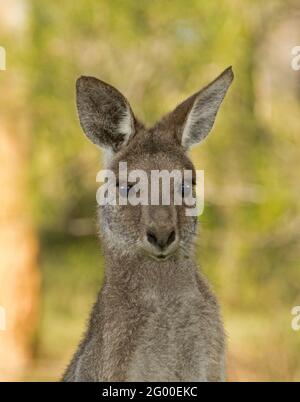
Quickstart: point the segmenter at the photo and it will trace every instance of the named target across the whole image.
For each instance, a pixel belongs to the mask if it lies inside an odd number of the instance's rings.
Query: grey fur
[[[63,377],[65,381],[225,381],[225,340],[222,322],[217,301],[204,277],[199,273],[193,257],[193,244],[196,234],[197,218],[186,216],[184,205],[159,206],[108,206],[99,207],[100,234],[102,238],[106,264],[105,281],[92,311],[87,331]],[[146,129],[136,120],[131,111],[133,128],[126,140],[119,132],[119,121],[128,103],[119,92],[106,84],[93,78],[81,78],[77,85],[77,101],[81,123],[86,134],[94,143],[113,149],[113,156],[108,167],[118,173],[118,161],[127,161],[129,171],[136,168],[143,169],[149,174],[152,169],[194,169],[184,149],[196,141],[201,141],[212,127],[218,109],[233,78],[232,69],[227,69],[215,82],[185,101],[150,129]],[[148,237],[149,230],[155,230],[162,239],[168,238],[169,233],[175,232],[172,243],[164,247],[165,260],[158,260],[161,251],[156,243],[150,244]],[[194,112],[193,121],[182,145],[182,137],[190,112]],[[203,120],[204,115],[208,117],[208,122]]]

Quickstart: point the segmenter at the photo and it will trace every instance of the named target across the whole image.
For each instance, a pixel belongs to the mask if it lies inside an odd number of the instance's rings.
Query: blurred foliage
[[[251,377],[259,364],[258,377],[269,379],[299,379],[300,369],[297,359],[300,337],[290,329],[290,309],[300,302],[299,281],[299,190],[298,168],[300,157],[299,89],[300,75],[292,70],[288,52],[285,60],[286,68],[281,71],[278,65],[270,63],[277,51],[276,37],[271,37],[279,25],[300,10],[296,2],[272,0],[268,2],[231,0],[212,2],[195,0],[151,1],[118,0],[110,1],[83,0],[57,2],[32,0],[29,13],[30,23],[29,38],[24,58],[28,83],[28,104],[32,127],[30,142],[30,190],[33,215],[42,239],[41,263],[44,276],[45,297],[39,341],[39,354],[59,360],[62,355],[67,359],[78,340],[88,308],[103,277],[103,267],[98,245],[88,235],[95,233],[95,211],[96,173],[100,166],[98,151],[82,135],[76,115],[74,97],[75,80],[81,75],[94,75],[114,85],[127,96],[137,116],[149,125],[182,100],[210,81],[229,65],[234,65],[235,82],[222,107],[212,134],[203,146],[195,149],[192,155],[197,167],[205,170],[206,208],[201,218],[201,231],[197,256],[215,287],[224,309],[232,356],[237,356],[233,377],[242,378],[243,355],[248,366],[244,376]],[[298,90],[289,92],[280,86],[292,75]],[[274,77],[271,97],[264,91],[265,75]],[[264,112],[265,104],[271,108],[271,116]],[[290,48],[298,43],[286,43]]]

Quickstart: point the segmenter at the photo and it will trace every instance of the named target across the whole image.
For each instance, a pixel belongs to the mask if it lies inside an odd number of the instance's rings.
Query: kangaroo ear
[[[125,97],[115,88],[104,82],[92,77],[80,77],[77,81],[76,85],[77,107],[81,125],[86,135],[92,142],[101,147],[117,152],[123,144],[124,145],[135,132],[137,123],[129,104]]]
[[[208,135],[212,128],[219,108],[234,77],[231,66],[223,72],[223,73],[207,86],[187,99],[176,107],[177,108],[162,120],[163,124],[167,124],[175,133],[178,140],[186,150],[193,145],[199,143]]]

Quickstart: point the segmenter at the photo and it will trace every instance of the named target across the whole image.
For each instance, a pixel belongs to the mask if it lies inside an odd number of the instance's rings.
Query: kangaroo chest
[[[128,381],[164,381],[207,381],[207,366],[210,356],[210,352],[207,341],[212,331],[211,325],[213,312],[208,313],[203,301],[197,289],[180,294],[170,294],[158,295],[150,291],[146,296],[145,320],[138,332],[136,346],[130,361],[127,378]]]

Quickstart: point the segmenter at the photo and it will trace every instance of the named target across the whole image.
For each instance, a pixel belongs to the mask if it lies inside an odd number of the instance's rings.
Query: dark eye
[[[132,187],[132,185],[127,183],[128,184],[120,184],[118,185],[119,189],[119,192],[120,196],[124,197],[124,198],[128,197],[129,192]]]
[[[189,195],[190,195],[192,189],[192,185],[188,183],[183,183],[181,187],[181,193],[183,198]]]

